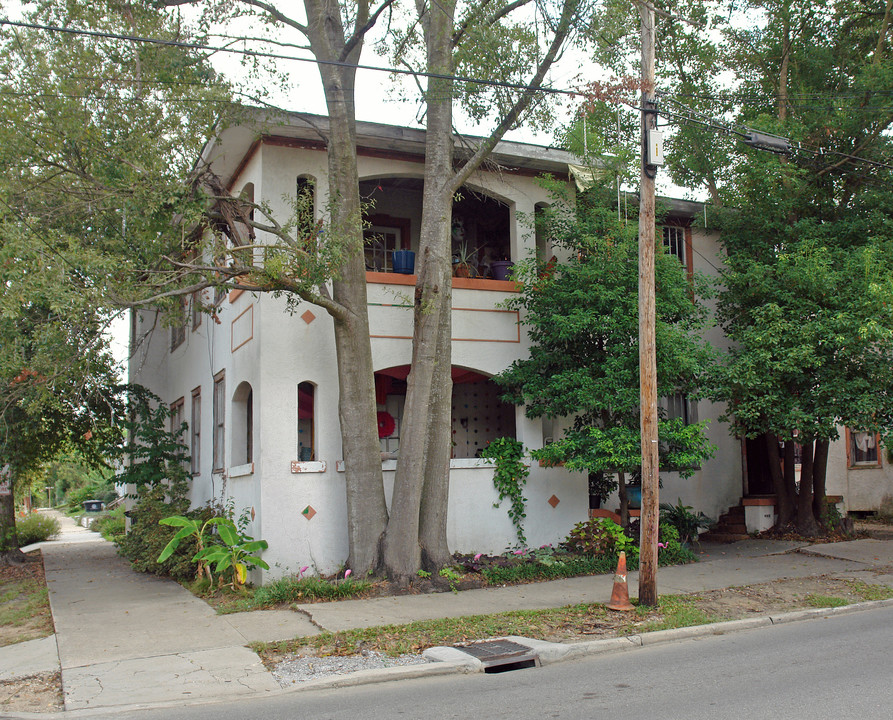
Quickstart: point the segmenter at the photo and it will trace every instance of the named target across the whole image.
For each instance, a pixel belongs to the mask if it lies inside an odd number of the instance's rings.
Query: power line
[[[341,61],[325,60],[268,52],[202,44],[100,31],[95,31],[0,19],[0,24],[16,27],[81,36],[120,40],[193,50],[236,54],[251,57],[302,62],[361,70],[384,72],[391,74],[445,80],[515,90],[528,90],[530,85],[503,81],[487,80],[465,76],[417,71],[403,68],[383,67],[355,64]],[[577,97],[583,95],[579,91],[560,89],[541,85],[538,90],[548,94],[564,95]]]

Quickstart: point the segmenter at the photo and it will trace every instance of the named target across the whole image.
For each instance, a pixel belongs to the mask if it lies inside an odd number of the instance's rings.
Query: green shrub
[[[598,574],[613,572],[616,566],[616,556],[570,556],[560,559],[558,555],[550,564],[537,563],[527,563],[505,566],[492,566],[482,568],[480,572],[491,585],[516,583],[523,581],[558,579],[583,575]]]
[[[58,535],[61,529],[58,521],[53,517],[34,512],[23,518],[16,519],[16,529],[19,548],[34,543],[48,540]]]
[[[199,549],[193,537],[184,539],[173,554],[162,563],[158,563],[157,559],[176,533],[177,528],[158,524],[162,519],[174,515],[180,515],[204,521],[218,514],[208,507],[188,511],[188,501],[184,499],[171,502],[165,500],[165,486],[160,486],[143,492],[137,506],[130,512],[131,522],[130,531],[124,536],[116,539],[120,554],[129,559],[134,570],[166,576],[179,580],[193,580],[196,575],[196,567],[192,559]]]
[[[660,503],[660,520],[661,526],[672,525],[678,532],[679,537],[682,542],[690,542],[696,539],[700,529],[709,527],[713,522],[701,512],[695,514],[692,507],[683,504],[681,499],[677,499],[677,504]]]
[[[91,525],[91,529],[101,534],[104,539],[114,542],[125,534],[125,520],[123,507],[118,507],[104,515],[96,518]]]
[[[566,539],[561,543],[561,547],[571,552],[597,556],[616,556],[622,551],[627,552],[627,559],[631,560],[639,554],[636,540],[627,535],[623,528],[607,518],[593,518],[587,521],[576,524]]]

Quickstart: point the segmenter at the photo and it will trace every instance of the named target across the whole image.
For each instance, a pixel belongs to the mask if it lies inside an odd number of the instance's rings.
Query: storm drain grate
[[[538,655],[534,652],[530,648],[508,640],[493,640],[464,645],[458,645],[454,647],[475,657],[483,663],[485,673],[495,673],[532,667],[537,667],[541,665]]]

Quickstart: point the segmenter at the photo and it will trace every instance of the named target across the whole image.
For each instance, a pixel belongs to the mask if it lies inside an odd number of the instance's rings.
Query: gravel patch
[[[344,675],[363,670],[388,668],[412,665],[426,664],[428,660],[420,654],[406,654],[395,657],[391,657],[375,651],[363,651],[362,654],[347,656],[307,657],[299,656],[289,657],[277,664],[271,673],[283,688],[304,682],[334,675]]]

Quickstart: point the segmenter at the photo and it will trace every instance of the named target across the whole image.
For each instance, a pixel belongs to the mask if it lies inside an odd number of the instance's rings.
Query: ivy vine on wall
[[[508,514],[516,530],[519,544],[526,545],[526,538],[523,528],[523,521],[526,516],[526,502],[522,489],[529,474],[529,467],[523,462],[524,454],[523,443],[513,438],[503,437],[492,440],[481,453],[482,458],[495,461],[493,481],[500,500],[493,505],[498,508],[505,499],[509,500]]]

